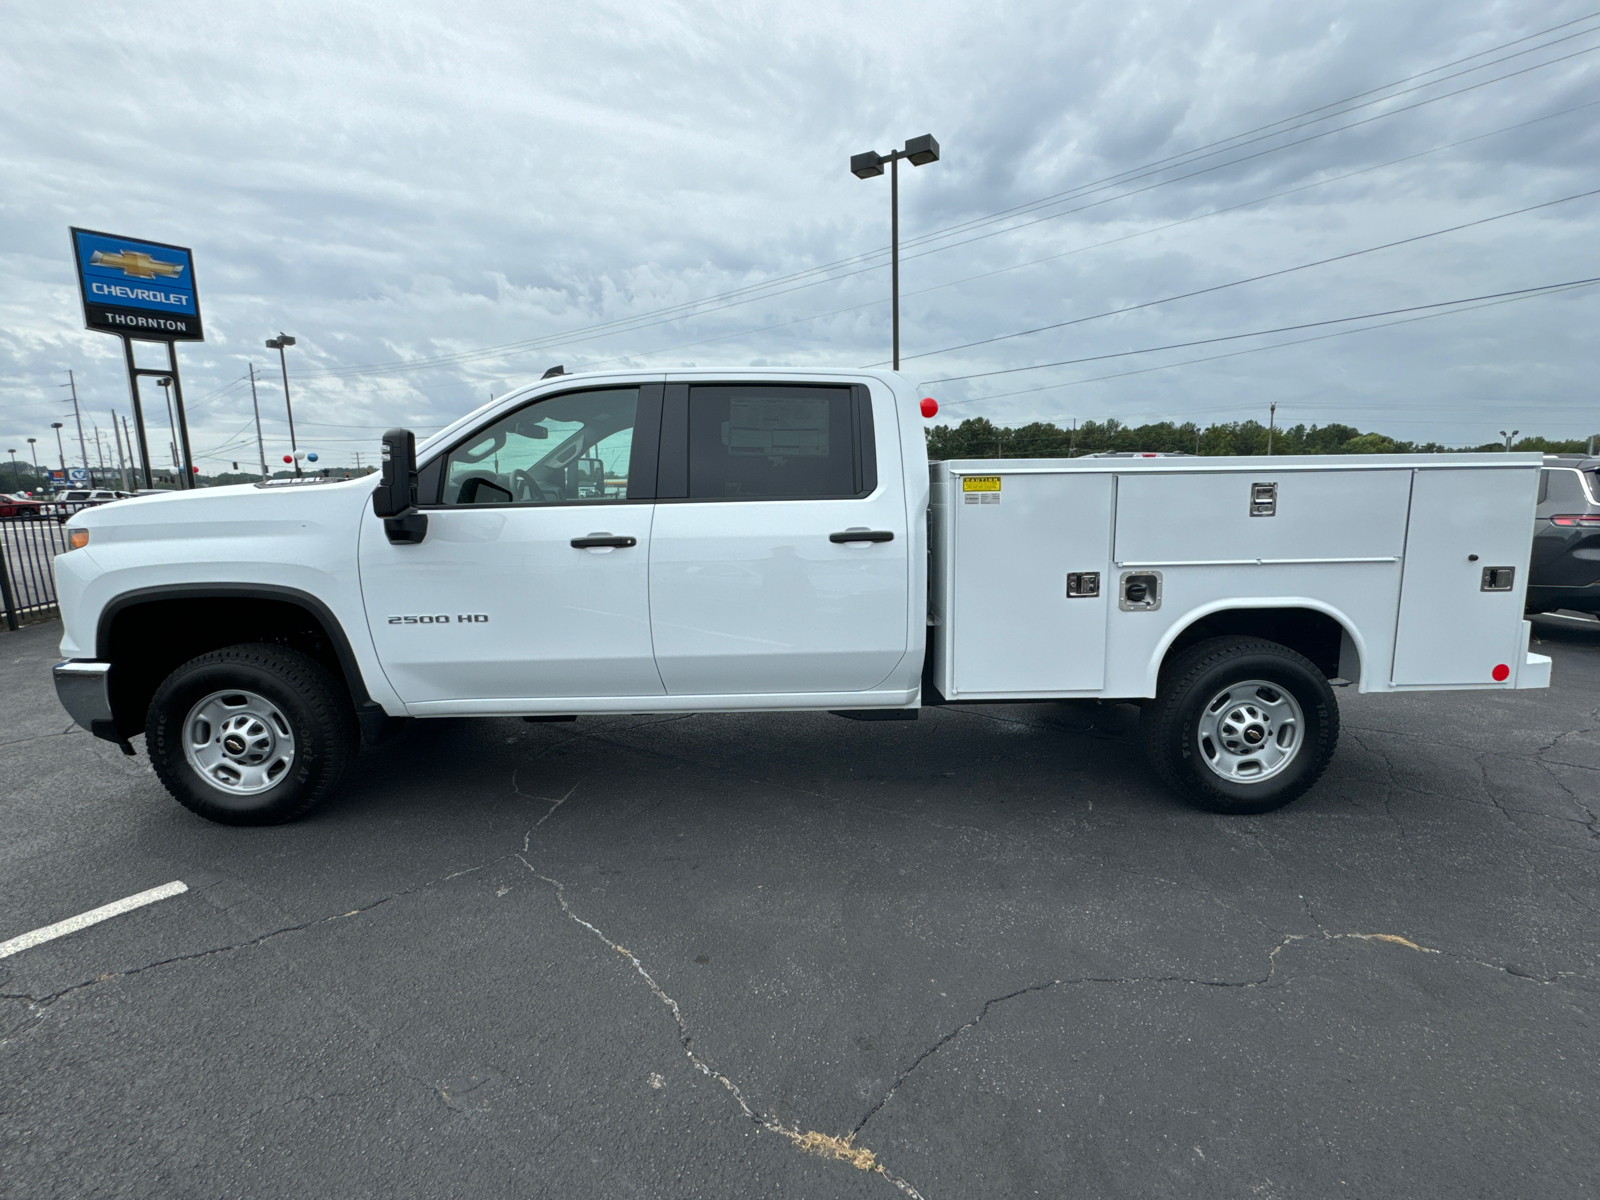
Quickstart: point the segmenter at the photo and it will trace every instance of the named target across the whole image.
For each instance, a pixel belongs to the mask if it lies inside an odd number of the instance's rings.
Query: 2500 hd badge
[[[488,614],[459,614],[452,618],[449,614],[389,616],[386,621],[390,625],[429,625],[457,623],[486,623],[490,620]]]

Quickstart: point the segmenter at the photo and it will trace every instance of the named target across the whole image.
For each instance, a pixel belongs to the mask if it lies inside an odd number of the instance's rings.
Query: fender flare
[[[1146,676],[1147,695],[1155,696],[1160,669],[1172,645],[1185,631],[1204,618],[1223,612],[1254,609],[1304,609],[1318,612],[1334,620],[1354,645],[1363,678],[1369,669],[1367,645],[1354,622],[1341,610],[1325,602],[1307,597],[1232,597],[1207,603],[1190,610],[1170,626],[1156,646],[1147,667]],[[1357,679],[1358,690],[1365,690],[1364,682]]]
[[[109,661],[111,628],[115,619],[122,611],[140,604],[163,600],[224,599],[253,599],[286,602],[304,610],[318,622],[328,635],[352,699],[359,715],[375,708],[381,715],[382,709],[371,699],[349,641],[340,621],[322,600],[308,592],[286,586],[265,584],[208,584],[159,585],[134,589],[117,595],[103,606],[97,623],[95,647],[97,660]]]

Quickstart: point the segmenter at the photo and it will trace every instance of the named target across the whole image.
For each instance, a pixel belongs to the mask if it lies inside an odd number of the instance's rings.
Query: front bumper
[[[53,675],[58,697],[64,708],[77,724],[99,737],[118,742],[124,740],[116,733],[109,695],[109,663],[67,660],[54,665]]]

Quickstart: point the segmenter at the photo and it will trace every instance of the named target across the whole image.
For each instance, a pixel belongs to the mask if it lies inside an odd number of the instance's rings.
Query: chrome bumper
[[[67,660],[54,665],[53,676],[59,700],[67,712],[78,725],[103,738],[110,732],[110,740],[118,740],[113,731],[108,684],[109,663]]]

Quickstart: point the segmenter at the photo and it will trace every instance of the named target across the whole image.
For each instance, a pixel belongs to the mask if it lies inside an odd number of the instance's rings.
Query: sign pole
[[[138,439],[139,457],[145,490],[152,490],[153,484],[149,463],[148,443],[139,385],[140,370],[136,367],[130,338],[122,336],[129,382],[135,427]]]

